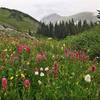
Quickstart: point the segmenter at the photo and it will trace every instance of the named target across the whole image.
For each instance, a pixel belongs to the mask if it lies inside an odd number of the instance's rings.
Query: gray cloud
[[[11,8],[15,9],[20,10],[27,13],[31,15],[39,20],[44,16],[52,13],[57,13],[62,15],[66,15],[66,16],[74,14],[80,12],[85,11],[89,11],[96,12],[97,9],[100,9],[100,0],[0,0],[0,6]]]

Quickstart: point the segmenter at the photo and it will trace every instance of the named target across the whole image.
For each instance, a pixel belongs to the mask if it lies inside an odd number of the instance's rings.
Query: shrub
[[[100,60],[100,29],[98,28],[96,28],[96,29],[89,32],[88,31],[83,33],[77,37],[72,41],[73,48],[79,50],[83,50],[87,53],[88,53],[91,59],[95,58],[95,56],[98,60],[99,62]]]

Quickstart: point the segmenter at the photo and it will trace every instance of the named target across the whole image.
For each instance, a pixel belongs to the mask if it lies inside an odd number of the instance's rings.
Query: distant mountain
[[[44,24],[49,24],[50,22],[54,24],[57,22],[59,23],[60,21],[64,21],[65,22],[71,20],[73,18],[75,23],[77,23],[80,19],[82,21],[87,20],[88,24],[89,23],[92,21],[93,22],[97,22],[98,19],[97,18],[95,14],[91,12],[83,12],[70,16],[61,16],[57,14],[53,14],[49,15],[48,16],[43,18],[41,21],[42,22],[46,23]]]
[[[49,15],[43,18],[41,21],[42,22],[47,23],[45,24],[51,23],[49,22],[56,23],[59,19],[63,18],[61,16],[55,13],[50,15]]]
[[[40,23],[35,19],[29,15],[19,11],[12,9],[4,8],[0,8],[0,25],[5,26],[3,27],[8,27],[14,29],[15,29],[22,32],[28,32],[30,30],[34,32],[36,32],[37,28],[38,27]]]

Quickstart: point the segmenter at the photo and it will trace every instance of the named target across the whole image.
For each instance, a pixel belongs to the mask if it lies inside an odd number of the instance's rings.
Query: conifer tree
[[[78,23],[77,28],[78,26],[78,33],[81,32],[82,32],[82,23],[81,19]]]
[[[100,20],[100,10],[97,10],[98,12],[97,18],[99,18]]]
[[[89,29],[89,25],[85,19],[83,22],[82,31],[86,31],[85,30]]]
[[[48,25],[49,30],[48,34],[49,32],[49,36],[53,37],[54,32],[54,28],[52,23],[50,21],[49,27]]]

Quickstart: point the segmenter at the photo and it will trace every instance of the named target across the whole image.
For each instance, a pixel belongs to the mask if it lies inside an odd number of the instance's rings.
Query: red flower
[[[18,53],[22,53],[24,49],[27,53],[30,53],[30,48],[26,45],[19,45],[18,48]]]
[[[43,52],[41,52],[37,54],[36,57],[36,61],[39,62],[45,60],[46,60],[46,54]]]
[[[81,62],[82,61],[86,61],[89,60],[89,56],[84,52],[81,52],[80,57]]]
[[[75,53],[73,52],[70,53],[70,58],[73,59],[75,58]]]
[[[23,84],[24,84],[25,89],[26,88],[29,88],[30,86],[30,81],[27,79],[25,79]]]
[[[80,53],[78,51],[75,53],[76,59],[79,59]]]
[[[66,48],[64,51],[66,57],[68,58],[69,56],[70,52],[69,48],[68,51]]]
[[[53,66],[54,78],[57,78],[58,76],[58,71],[59,71],[58,67],[58,63],[56,61]]]
[[[97,66],[93,65],[89,68],[89,71],[94,72],[96,71],[96,67]]]
[[[7,88],[7,79],[6,78],[2,78],[2,86],[3,90],[6,90]]]

